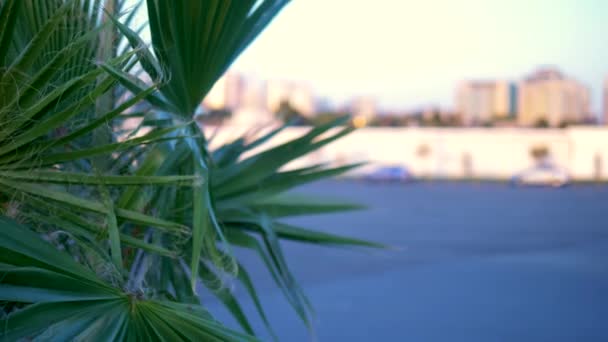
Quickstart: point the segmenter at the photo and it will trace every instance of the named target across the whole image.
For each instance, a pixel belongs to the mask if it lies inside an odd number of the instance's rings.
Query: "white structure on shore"
[[[312,155],[297,161],[297,165],[325,162],[340,164],[362,161],[370,161],[370,167],[378,166],[397,165],[406,166],[415,176],[452,179],[469,178],[508,179],[535,165],[533,151],[540,148],[546,150],[548,159],[556,166],[564,169],[575,180],[608,180],[608,127],[575,126],[564,129],[477,128],[363,128],[329,145]],[[294,127],[286,130],[260,149],[300,136],[310,128]],[[215,139],[214,143],[230,140],[243,132],[226,126]]]

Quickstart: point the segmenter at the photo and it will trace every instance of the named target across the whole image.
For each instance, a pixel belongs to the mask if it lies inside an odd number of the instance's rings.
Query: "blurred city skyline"
[[[335,106],[360,96],[370,96],[376,99],[379,107],[388,111],[435,106],[453,109],[455,87],[460,82],[468,80],[505,80],[518,83],[540,66],[554,66],[590,89],[590,112],[599,116],[602,109],[602,83],[608,72],[608,46],[602,39],[602,32],[608,32],[608,22],[602,19],[608,11],[608,2],[599,0],[523,1],[489,1],[477,0],[408,2],[385,0],[369,2],[307,0],[290,2],[282,13],[236,62],[232,69],[259,79],[303,80],[312,86],[316,94],[329,99]]]
[[[501,79],[465,79],[454,85],[452,102],[449,106],[429,105],[391,110],[383,109],[374,96],[367,94],[351,97],[341,103],[331,103],[324,94],[320,94],[309,82],[300,80],[278,79],[259,79],[230,69],[216,83],[202,103],[202,110],[231,113],[231,124],[253,124],[257,121],[269,122],[279,120],[288,120],[300,124],[319,123],[331,116],[350,113],[360,126],[435,126],[468,127],[472,126],[501,127],[565,127],[569,125],[594,124],[608,124],[608,78],[604,84],[601,115],[596,116],[590,105],[591,92],[587,86],[557,68],[545,67],[535,70],[516,81]]]

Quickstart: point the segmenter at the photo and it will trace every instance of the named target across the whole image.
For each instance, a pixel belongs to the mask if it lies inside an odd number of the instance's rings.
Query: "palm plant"
[[[258,137],[243,137],[210,151],[205,136],[193,120],[194,111],[214,83],[287,2],[282,0],[205,1],[199,0],[167,1],[147,0],[152,46],[150,50],[129,23],[134,15],[121,16],[125,1],[77,0],[0,0],[0,222],[0,281],[0,331],[5,339],[33,338],[59,340],[250,340],[255,333],[237,299],[220,281],[226,272],[246,288],[266,326],[270,328],[250,276],[231,252],[235,246],[255,250],[301,319],[312,329],[311,306],[289,270],[280,245],[281,239],[328,245],[382,247],[376,244],[285,224],[284,217],[357,209],[357,205],[293,196],[290,190],[298,185],[346,172],[358,165],[335,168],[319,165],[285,171],[286,164],[351,132],[347,117],[312,129],[305,135],[248,157],[244,155],[279,134],[283,127]],[[201,284],[219,298],[241,324],[245,334],[233,332],[216,322],[201,306],[197,295]],[[141,124],[133,130],[121,131],[123,119],[141,117]],[[140,113],[131,107],[145,100],[153,109]],[[136,76],[143,70],[154,83],[148,85]],[[108,36],[127,39],[127,46]]]
[[[150,226],[179,236],[188,231],[180,224],[115,206],[112,199],[115,188],[127,185],[177,185],[193,181],[193,176],[157,177],[99,174],[90,161],[92,157],[123,152],[142,144],[150,144],[166,139],[165,134],[173,129],[157,130],[141,137],[104,145],[91,146],[92,135],[152,91],[153,87],[105,113],[94,113],[96,101],[116,86],[116,81],[91,59],[95,52],[97,34],[106,28],[98,20],[101,8],[94,1],[25,1],[7,0],[0,2],[0,116],[3,125],[0,134],[0,193],[2,212],[0,241],[2,277],[0,289],[3,340],[36,337],[43,339],[64,340],[126,336],[144,340],[148,336],[171,337],[171,329],[164,331],[161,324],[156,324],[154,332],[142,322],[163,313],[174,318],[180,308],[174,303],[155,304],[140,298],[126,288],[122,244],[127,248],[135,248],[169,256],[174,253],[120,230],[117,222]],[[194,337],[216,336],[216,340],[241,338],[201,315],[189,324]],[[130,54],[104,61],[109,66],[122,69],[129,64]],[[117,326],[118,331],[106,331],[109,325]],[[17,224],[14,220],[27,222],[30,227]],[[51,245],[69,251],[71,257]]]

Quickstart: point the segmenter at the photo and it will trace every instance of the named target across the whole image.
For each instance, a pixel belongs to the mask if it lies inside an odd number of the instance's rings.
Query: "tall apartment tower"
[[[516,111],[516,107],[517,89],[513,83],[506,81],[467,81],[461,83],[458,87],[456,93],[456,109],[461,114],[466,125],[486,123],[496,119],[505,119],[513,117]]]
[[[589,113],[589,106],[590,94],[589,89],[577,81],[563,75],[559,70],[552,68],[543,68],[537,70],[525,79],[520,86],[520,91],[518,117],[518,123],[523,126],[533,126],[544,119],[550,126],[557,126],[565,122],[577,122],[583,120]]]

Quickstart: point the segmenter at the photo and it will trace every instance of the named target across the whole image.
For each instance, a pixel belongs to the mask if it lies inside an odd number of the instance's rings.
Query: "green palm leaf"
[[[62,253],[26,228],[5,218],[0,217],[0,300],[21,303],[26,306],[14,310],[0,320],[0,335],[7,340],[30,339],[35,338],[57,341],[88,340],[155,340],[188,341],[198,340],[211,341],[254,341],[252,337],[229,330],[215,321],[198,305],[189,305],[147,298],[147,294],[126,292],[104,281],[88,269],[75,262],[68,254]]]
[[[283,0],[203,1],[191,0],[176,2],[170,2],[155,0],[147,0],[148,13],[154,53],[171,77],[161,88],[161,93],[179,110],[178,115],[190,117],[203,98],[215,82],[236,58],[251,42],[288,1]]]
[[[204,136],[191,115],[215,82],[288,1],[284,0],[253,0],[231,1],[194,0],[174,1],[147,0],[152,43],[149,49],[130,24],[136,14],[124,12],[127,0],[0,0],[0,183],[0,300],[3,304],[0,332],[7,339],[67,340],[250,340],[254,330],[235,296],[225,288],[215,286],[224,272],[235,277],[247,292],[271,334],[270,326],[248,273],[231,254],[232,245],[252,249],[259,255],[276,283],[303,322],[312,330],[314,311],[291,271],[280,244],[282,239],[329,246],[385,247],[374,243],[284,224],[285,217],[359,209],[356,204],[295,196],[291,191],[302,184],[345,173],[359,165],[335,167],[320,165],[285,171],[285,165],[352,132],[346,117],[315,128],[300,137],[244,158],[245,153],[271,140],[284,126],[255,139],[243,137],[210,152]],[[241,334],[225,329],[201,307],[195,289],[199,278],[227,307],[248,334]],[[126,118],[143,118],[135,129],[121,127]],[[143,98],[154,108],[132,110]],[[144,71],[155,84],[147,84],[138,77]],[[29,228],[1,215],[32,224]],[[58,252],[56,245],[70,253]]]
[[[109,27],[100,21],[102,1],[74,0],[58,1],[25,0],[18,2],[0,0],[0,17],[18,23],[13,27],[0,25],[1,43],[9,48],[0,64],[0,80],[12,80],[8,83],[0,81],[0,119],[3,123],[0,130],[0,197],[3,207],[17,208],[16,216],[28,217],[49,232],[63,230],[48,222],[64,223],[70,221],[71,232],[77,242],[86,241],[86,248],[97,242],[89,234],[95,234],[111,244],[117,267],[121,268],[120,253],[123,245],[169,256],[177,254],[162,246],[150,244],[130,234],[134,226],[154,227],[160,230],[176,233],[181,240],[188,231],[183,225],[143,213],[114,206],[116,189],[126,185],[145,187],[152,185],[168,187],[180,186],[191,187],[195,177],[185,176],[156,176],[144,177],[121,174],[104,175],[93,169],[92,159],[101,155],[112,157],[117,151],[127,151],[163,141],[179,139],[178,135],[169,138],[167,134],[181,127],[172,127],[153,131],[143,136],[90,147],[95,131],[103,130],[125,111],[156,89],[153,85],[107,112],[94,113],[96,101],[115,89],[116,80],[90,58],[98,47],[98,35]],[[104,64],[121,70],[135,53],[130,53],[106,60]],[[57,212],[63,213],[61,218],[57,220]],[[74,220],[74,216],[81,216],[81,220]],[[83,89],[88,96],[82,96]]]

